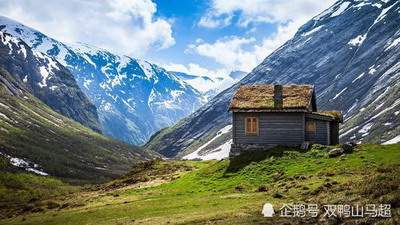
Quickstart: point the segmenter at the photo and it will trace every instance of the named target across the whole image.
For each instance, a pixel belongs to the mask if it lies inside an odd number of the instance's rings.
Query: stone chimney
[[[274,108],[278,108],[279,109],[283,108],[283,86],[281,85],[274,85]]]

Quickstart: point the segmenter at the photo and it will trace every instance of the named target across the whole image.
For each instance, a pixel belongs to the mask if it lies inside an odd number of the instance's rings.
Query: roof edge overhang
[[[313,112],[309,113],[306,113],[306,118],[310,118],[319,120],[330,121],[337,121],[341,123],[342,121],[332,116],[321,114],[317,112]]]
[[[291,108],[273,109],[256,109],[254,108],[250,109],[246,109],[230,108],[229,110],[233,112],[301,112],[305,113],[310,111],[308,109],[300,108]]]

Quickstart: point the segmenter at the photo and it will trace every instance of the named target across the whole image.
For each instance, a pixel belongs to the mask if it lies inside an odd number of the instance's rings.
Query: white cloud
[[[190,63],[187,65],[172,63],[164,65],[162,67],[169,71],[176,71],[185,73],[191,75],[204,76],[213,77],[211,78],[221,77],[226,75],[231,71],[226,71],[225,69],[215,70],[213,70],[207,69],[195,63]]]
[[[175,44],[175,40],[172,35],[171,21],[161,18],[155,17],[156,10],[156,5],[150,0],[108,0],[102,1],[80,0],[54,0],[50,1],[44,0],[21,0],[17,1],[9,0],[0,0],[0,13],[11,18],[37,29],[50,36],[62,41],[69,42],[84,42],[120,53],[142,56],[149,50],[154,50],[167,48]]]
[[[285,25],[278,25],[277,32],[266,38],[261,41],[260,44],[255,44],[256,40],[253,38],[244,38],[233,36],[219,39],[213,43],[207,43],[203,42],[189,45],[185,53],[192,53],[209,58],[220,64],[225,71],[232,71],[237,70],[246,71],[250,71],[258,65],[266,57],[282,45],[294,35],[300,25],[294,22],[290,22]]]
[[[186,53],[194,53],[214,60],[222,66],[226,70],[237,70],[250,71],[266,58],[270,54],[282,45],[294,35],[299,27],[332,4],[334,0],[319,1],[317,0],[296,0],[288,1],[266,0],[213,0],[210,9],[202,18],[212,18],[214,25],[222,22],[218,22],[227,17],[231,18],[237,16],[237,20],[229,20],[229,22],[238,21],[236,25],[247,28],[246,36],[250,35],[257,30],[258,23],[271,23],[277,26],[277,31],[269,36],[261,40],[256,40],[251,37],[227,37],[221,38],[212,43],[203,43],[190,44]],[[198,26],[204,25],[199,23]],[[207,27],[212,29],[212,26]]]
[[[230,18],[236,15],[238,16],[238,25],[243,26],[247,26],[251,23],[263,22],[264,23],[277,23],[301,20],[304,22],[322,10],[326,8],[334,2],[334,0],[326,0],[322,1],[318,0],[292,0],[288,1],[270,0],[213,0],[209,10],[200,20],[200,21],[212,18],[213,24],[218,24],[220,20],[224,21],[226,18]],[[205,24],[199,23],[200,27]],[[234,20],[229,20],[230,22]]]
[[[212,13],[208,13],[199,20],[198,25],[202,27],[211,28],[221,28],[226,26],[230,24],[233,16],[231,15],[220,16],[216,16]]]
[[[242,38],[234,36],[223,38],[213,43],[202,43],[189,45],[189,47],[185,53],[193,53],[213,59],[218,63],[222,65],[230,70],[239,70],[248,71],[252,69],[257,63],[254,57],[250,51],[245,51],[244,48],[255,42],[255,38]]]

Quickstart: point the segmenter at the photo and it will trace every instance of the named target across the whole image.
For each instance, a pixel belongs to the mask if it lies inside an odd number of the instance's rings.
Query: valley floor
[[[362,145],[357,147],[353,153],[330,159],[324,146],[316,146],[306,152],[301,152],[296,149],[284,148],[276,148],[268,152],[247,155],[231,160],[195,162],[191,161],[152,161],[138,165],[129,173],[119,179],[100,185],[68,189],[48,199],[26,201],[25,205],[31,205],[25,210],[18,208],[5,210],[6,206],[2,204],[0,209],[11,217],[0,220],[0,224],[94,224],[98,225],[123,224],[338,224],[342,223],[347,224],[400,224],[400,145]],[[283,218],[278,211],[284,204],[329,204],[348,204],[352,205],[381,204],[391,204],[391,218],[375,218],[367,217],[355,219],[326,218],[322,216],[323,210],[317,218],[306,217],[302,218]],[[260,212],[264,203],[272,203],[277,214],[272,218],[264,218]],[[0,189],[0,194],[4,194],[11,187],[2,177]]]

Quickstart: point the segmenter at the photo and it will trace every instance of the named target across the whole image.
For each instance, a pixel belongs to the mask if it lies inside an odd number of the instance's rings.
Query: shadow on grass
[[[271,157],[282,157],[285,151],[301,151],[301,150],[297,148],[283,147],[275,147],[270,149],[264,150],[255,150],[247,152],[243,152],[241,155],[231,158],[230,161],[229,165],[225,173],[234,173],[240,171],[240,170],[248,165],[253,162],[259,162]]]

